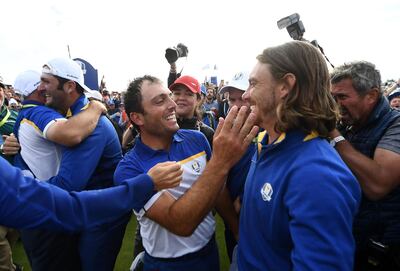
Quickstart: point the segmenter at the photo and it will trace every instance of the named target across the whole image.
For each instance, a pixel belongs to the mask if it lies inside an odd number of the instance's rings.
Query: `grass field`
[[[118,256],[114,270],[117,271],[125,271],[129,270],[130,265],[133,259],[133,244],[134,236],[136,225],[136,221],[135,216],[132,216],[126,230],[122,246]],[[226,252],[224,238],[224,226],[221,219],[217,214],[217,224],[216,237],[219,249],[220,257],[220,271],[227,271],[229,268],[229,260]],[[24,266],[24,271],[30,271],[31,269],[23,248],[21,242],[17,242],[13,249],[13,258],[15,262]]]

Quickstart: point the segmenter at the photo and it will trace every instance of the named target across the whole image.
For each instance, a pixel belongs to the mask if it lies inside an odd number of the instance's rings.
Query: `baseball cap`
[[[7,83],[6,83],[2,76],[0,76],[0,86],[4,88],[7,86],[11,85]]]
[[[389,102],[393,99],[397,97],[400,97],[400,88],[398,89],[397,89],[390,94],[387,98],[388,98]]]
[[[170,90],[172,90],[178,85],[183,85],[187,87],[188,89],[194,93],[199,94],[201,93],[201,89],[198,80],[193,77],[185,75],[186,76],[182,76],[175,80],[175,82],[170,86]]]
[[[41,81],[40,76],[41,78],[41,74],[39,72],[32,70],[28,70],[21,73],[17,76],[15,80],[14,85],[15,92],[24,96],[28,96],[35,91],[38,87]]]
[[[54,58],[46,63],[43,67],[42,73],[49,74],[73,81],[79,84],[84,90],[84,91],[90,95],[93,95],[94,90],[92,90],[84,84],[84,77],[83,72],[79,64],[73,60],[68,58]]]
[[[11,98],[9,101],[9,105],[14,105],[12,104],[18,105],[17,99],[16,101],[14,98]]]
[[[220,91],[221,94],[225,92],[231,90],[229,89],[234,88],[243,91],[243,92],[247,90],[249,86],[249,73],[247,72],[243,72],[243,71],[235,74],[229,83],[221,88]]]
[[[95,90],[90,90],[90,92],[85,92],[85,96],[90,99],[94,99],[99,101],[103,101],[103,97],[99,91]]]

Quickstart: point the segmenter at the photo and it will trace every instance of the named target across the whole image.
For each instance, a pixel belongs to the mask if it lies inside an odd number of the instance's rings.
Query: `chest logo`
[[[271,199],[271,197],[273,193],[273,189],[270,183],[265,183],[261,189],[261,192],[260,190],[262,197],[262,199],[265,201],[270,201]]]
[[[198,173],[200,172],[200,165],[198,161],[194,161],[191,166],[193,170],[194,171]]]

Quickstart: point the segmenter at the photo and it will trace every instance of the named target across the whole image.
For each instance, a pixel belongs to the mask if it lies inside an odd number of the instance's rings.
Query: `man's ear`
[[[367,103],[370,104],[374,104],[379,98],[379,90],[376,88],[372,88],[372,89],[368,91],[368,92],[365,96],[366,100],[367,98]]]
[[[131,112],[129,116],[130,119],[132,123],[136,124],[135,125],[139,127],[143,125],[144,121],[143,118],[143,114],[135,112]]]
[[[280,90],[281,95],[279,96],[283,99],[287,96],[289,92],[293,89],[296,82],[296,77],[295,75],[291,73],[287,73],[282,79],[282,84]]]
[[[73,81],[68,81],[64,84],[63,89],[64,91],[69,94],[74,90],[76,89],[76,85],[77,83]]]

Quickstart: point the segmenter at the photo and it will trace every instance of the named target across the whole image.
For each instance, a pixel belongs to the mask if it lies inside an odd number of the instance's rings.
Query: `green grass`
[[[115,266],[114,271],[125,271],[129,270],[130,265],[133,259],[133,247],[134,237],[136,225],[136,219],[133,215],[127,227],[121,248]],[[225,271],[229,270],[229,261],[226,250],[224,238],[224,225],[220,217],[216,215],[217,223],[216,237],[219,249],[220,259],[220,270]],[[23,248],[22,244],[19,240],[13,249],[13,258],[15,262],[24,266],[24,271],[31,271],[31,269]]]

